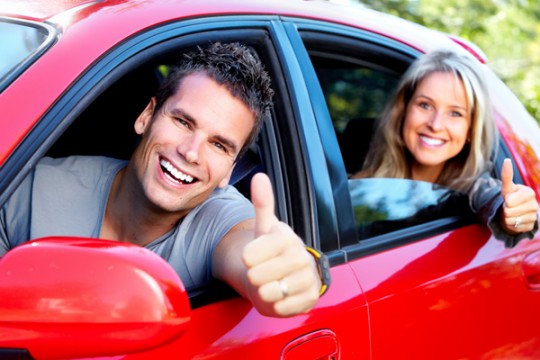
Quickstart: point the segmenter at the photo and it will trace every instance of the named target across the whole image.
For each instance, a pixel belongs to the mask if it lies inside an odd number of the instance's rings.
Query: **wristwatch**
[[[320,297],[327,291],[331,283],[330,265],[327,256],[323,253],[321,253],[315,249],[305,245],[306,250],[313,256],[317,265],[322,284],[319,294]]]

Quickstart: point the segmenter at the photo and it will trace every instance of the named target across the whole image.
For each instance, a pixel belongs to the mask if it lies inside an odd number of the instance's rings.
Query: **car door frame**
[[[294,51],[278,16],[251,16],[247,15],[185,20],[160,25],[133,36],[101,56],[70,86],[44,114],[6,161],[0,170],[0,201],[5,201],[9,195],[89,104],[110,85],[130,70],[144,62],[149,57],[161,54],[165,49],[187,44],[190,35],[194,44],[207,39],[226,41],[255,39],[258,30],[265,34],[256,41],[272,50],[264,54],[273,65],[270,70],[281,95],[275,109],[281,116],[274,116],[275,121],[265,126],[262,134],[263,160],[273,181],[278,206],[277,213],[282,220],[290,223],[309,245],[318,247],[318,236],[311,197],[314,193],[305,170],[304,153],[298,145],[301,138],[297,125],[309,118],[313,119],[313,113],[309,106],[310,100]],[[367,333],[367,312],[364,299],[351,268],[344,266],[336,266],[331,269],[335,282],[313,311],[289,319],[267,318],[258,314],[246,299],[221,293],[212,298],[200,301],[193,297],[190,330],[178,340],[146,354],[151,357],[169,357],[180,353],[187,357],[201,356],[213,354],[218,358],[243,357],[298,359],[296,349],[308,349],[313,356],[335,356],[351,354],[364,354],[359,358],[366,358],[369,351],[369,337]],[[356,319],[358,331],[354,334],[349,332],[351,319]],[[210,330],[207,325],[210,319],[220,319]]]
[[[327,246],[336,249],[329,252],[334,262],[345,262],[353,268],[368,301],[372,355],[372,359],[401,358],[453,358],[465,356],[488,356],[500,351],[507,356],[538,356],[538,338],[527,340],[528,335],[534,333],[533,325],[539,321],[540,311],[529,311],[540,297],[540,293],[530,289],[523,276],[524,258],[537,256],[539,245],[538,240],[524,241],[514,248],[506,248],[503,241],[494,238],[487,227],[458,216],[443,219],[368,239],[359,242],[342,233],[341,241]],[[335,153],[339,151],[327,110],[321,105],[316,116],[320,139],[324,144],[327,168],[335,170],[331,182],[335,192],[335,202],[345,206],[339,216],[340,220],[352,212],[344,196],[343,183],[346,178],[343,162]],[[331,26],[313,21],[291,23],[290,36],[297,29],[351,37],[366,41],[376,41],[382,44],[396,43],[375,34],[365,35],[364,31],[339,25]],[[300,40],[296,39],[297,49],[305,76],[309,80],[312,102],[326,104],[307,53]],[[509,307],[504,299],[508,289],[512,289],[516,301],[527,308]],[[502,156],[510,154],[502,138],[500,151],[495,162],[500,162]],[[506,329],[515,329],[512,336],[497,337]],[[505,317],[496,314],[503,309],[512,315]],[[449,349],[444,346],[449,341],[457,345]],[[467,291],[476,295],[466,300]],[[341,49],[338,43],[328,47]],[[429,308],[439,311],[429,313]],[[451,298],[454,293],[458,299]],[[516,179],[521,181],[518,173]]]

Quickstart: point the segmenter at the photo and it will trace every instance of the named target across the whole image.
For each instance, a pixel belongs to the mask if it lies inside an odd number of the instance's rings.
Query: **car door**
[[[189,358],[232,358],[297,359],[316,358],[327,359],[348,358],[369,359],[369,344],[367,314],[364,297],[352,270],[347,266],[339,264],[331,269],[333,281],[331,288],[322,298],[314,309],[306,314],[287,319],[268,318],[257,313],[248,301],[233,294],[229,297],[222,286],[205,288],[189,297],[193,306],[191,327],[180,340],[156,351],[156,355],[181,352]],[[272,76],[276,93],[272,121],[265,125],[256,145],[252,150],[259,162],[254,167],[255,171],[264,171],[270,175],[275,190],[278,218],[289,223],[308,245],[319,247],[319,235],[313,223],[315,212],[311,198],[309,179],[305,170],[305,155],[302,151],[300,123],[313,118],[313,113],[308,104],[309,100],[297,61],[280,22],[277,18],[263,19],[254,26],[251,18],[233,17],[225,26],[242,27],[242,32],[226,39],[231,41],[240,40],[254,47]],[[248,175],[235,185],[249,196]],[[356,332],[350,333],[350,320],[355,322]],[[225,30],[220,28],[220,35],[224,36]],[[215,325],[209,326],[210,318]]]
[[[347,266],[339,264],[331,269],[333,281],[331,288],[322,298],[314,309],[306,314],[287,319],[280,319],[261,316],[248,301],[240,298],[225,287],[213,284],[190,295],[193,310],[190,327],[184,336],[177,341],[154,351],[151,355],[162,358],[179,353],[188,358],[214,358],[219,359],[242,358],[284,359],[329,358],[350,358],[369,359],[369,341],[365,300],[352,270]],[[282,220],[290,223],[307,244],[318,247],[318,235],[312,221],[314,213],[308,181],[304,167],[304,155],[301,150],[299,123],[313,116],[303,79],[293,51],[278,19],[272,18],[256,21],[247,17],[232,17],[226,21],[220,18],[219,39],[230,41],[240,40],[254,47],[272,75],[276,94],[272,122],[266,123],[253,152],[259,162],[253,168],[268,173],[272,180],[275,192],[278,216]],[[247,177],[235,185],[248,195]],[[216,32],[211,32],[207,38],[199,34],[197,42],[203,43],[209,39],[216,39]],[[350,332],[350,321],[355,323],[356,332]],[[232,28],[229,34],[225,30]],[[139,356],[128,356],[135,359]]]
[[[331,207],[315,208],[323,196],[332,202],[331,181],[323,168],[316,185],[306,170],[306,154],[303,139],[308,132],[317,133],[306,124],[314,124],[314,112],[295,52],[278,17],[246,16],[231,16],[169,22],[134,35],[103,55],[58,97],[12,154],[2,169],[4,176],[3,199],[7,198],[10,192],[42,156],[103,155],[127,159],[137,141],[132,135],[132,123],[152,95],[167,68],[187,49],[213,41],[241,41],[254,49],[265,64],[272,78],[276,92],[272,121],[266,124],[256,145],[238,165],[233,178],[236,186],[249,197],[249,176],[255,171],[266,171],[274,183],[278,218],[291,224],[308,245],[320,248],[321,242],[317,218],[328,224],[336,220]],[[189,292],[191,310],[188,328],[184,335],[165,345],[143,352],[109,357],[114,359],[199,358],[227,359],[234,358],[284,359],[329,358],[368,359],[370,351],[366,302],[354,272],[344,263],[334,262],[331,271],[334,283],[314,309],[308,313],[285,319],[265,317],[259,314],[247,300],[241,298],[225,285],[217,282]],[[310,145],[310,157],[322,152],[321,144]],[[337,237],[337,233],[326,232],[324,236]],[[44,63],[54,63],[54,57]],[[61,41],[54,46],[62,47]],[[8,92],[7,96],[18,97]]]
[[[335,202],[340,204],[339,220],[341,237],[333,244],[320,244],[325,249],[338,248],[357,276],[368,303],[372,359],[476,359],[517,358],[532,359],[540,356],[540,338],[535,328],[540,318],[540,293],[525,280],[524,273],[537,273],[531,263],[536,261],[540,243],[538,235],[531,241],[525,240],[509,249],[472,216],[463,200],[449,206],[450,212],[433,210],[428,200],[440,198],[434,191],[418,192],[425,184],[404,184],[402,179],[371,179],[372,186],[359,186],[356,180],[347,180],[361,165],[373,125],[399,76],[420,52],[400,42],[361,30],[340,26],[291,19],[290,34],[307,80],[319,86],[310,86],[312,102],[328,106],[316,109],[316,117],[334,192]],[[498,163],[508,154],[502,141],[502,150],[494,161]],[[411,206],[422,211],[409,213],[403,209]],[[352,236],[349,230],[351,216],[355,224]],[[443,199],[453,198],[446,194]]]

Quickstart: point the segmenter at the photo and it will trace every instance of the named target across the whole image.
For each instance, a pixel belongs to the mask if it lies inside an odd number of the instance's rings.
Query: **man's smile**
[[[172,180],[178,183],[190,184],[197,180],[191,176],[183,173],[175,167],[174,167],[172,163],[165,159],[161,159],[160,162],[161,167],[165,175]]]

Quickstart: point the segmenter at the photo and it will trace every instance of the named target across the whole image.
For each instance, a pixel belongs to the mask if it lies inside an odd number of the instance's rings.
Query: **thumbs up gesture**
[[[501,175],[502,184],[501,189],[501,194],[504,200],[504,204],[502,214],[502,225],[508,233],[515,234],[532,230],[537,219],[538,203],[536,199],[534,191],[529,187],[519,184],[513,183],[513,167],[510,159],[505,159],[503,163]]]
[[[255,208],[255,220],[254,239],[245,246],[242,255],[243,261],[247,269],[247,292],[252,302],[261,314],[269,316],[285,317],[308,311],[313,307],[318,299],[321,282],[314,259],[306,250],[302,241],[287,224],[279,221],[274,213],[274,198],[271,183],[266,174],[260,173],[253,177],[251,185],[251,199]]]

